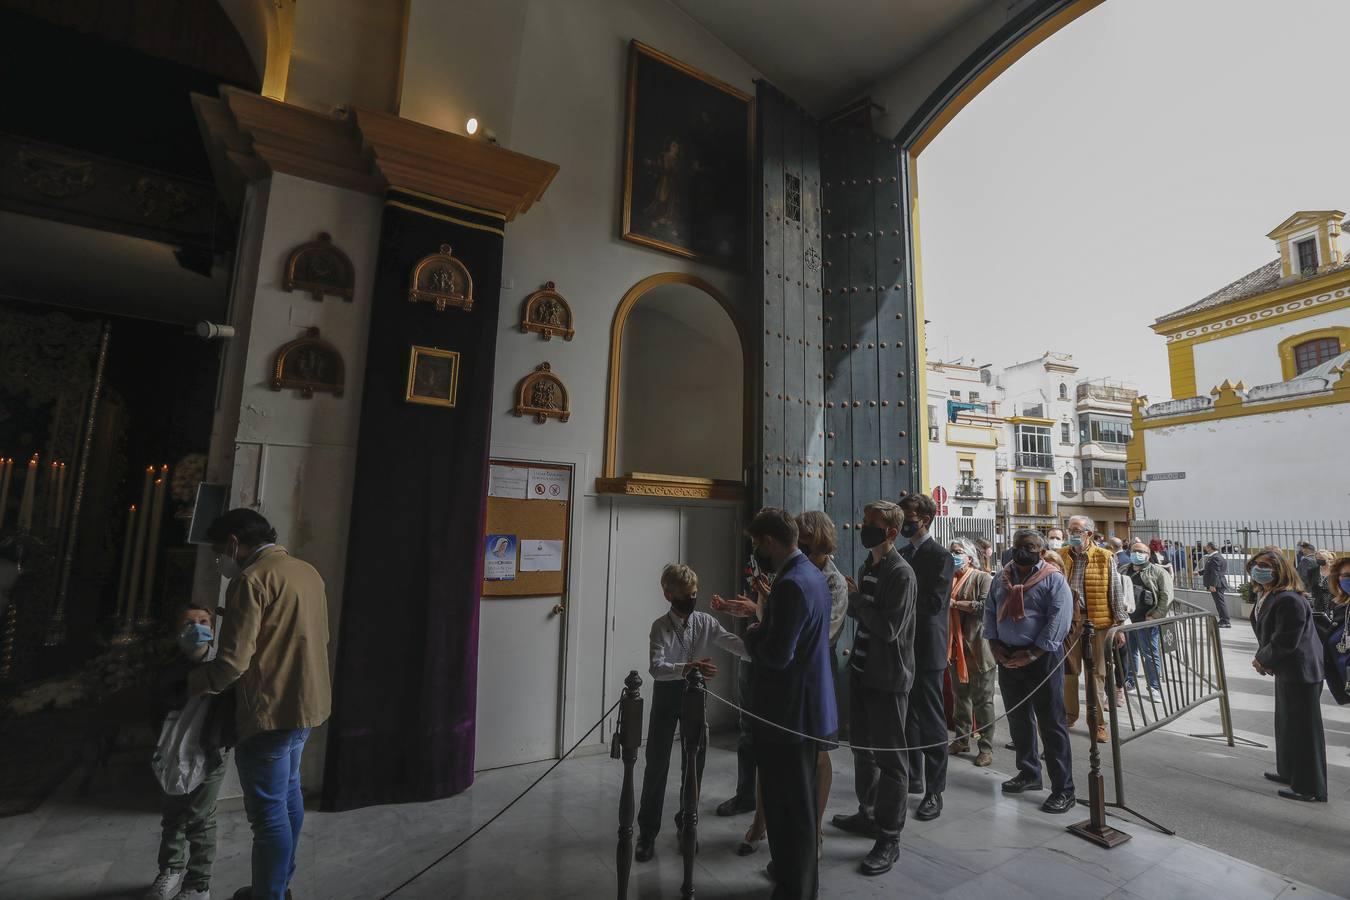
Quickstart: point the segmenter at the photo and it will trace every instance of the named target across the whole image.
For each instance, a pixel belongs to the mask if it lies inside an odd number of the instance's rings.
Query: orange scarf
[[[1048,565],[1042,565],[1040,569],[1034,571],[1023,583],[1017,584],[1012,581],[1012,577],[1017,571],[1016,562],[1010,562],[1003,570],[1000,577],[1007,592],[1007,595],[998,614],[998,620],[1002,621],[1009,618],[1016,622],[1025,618],[1024,597],[1026,591],[1048,577],[1057,570]]]
[[[968,669],[963,644],[960,612],[953,605],[949,605],[949,663],[954,663],[958,680],[962,683],[968,683]],[[958,595],[958,591],[971,572],[969,564],[952,580],[950,599],[954,602]]]

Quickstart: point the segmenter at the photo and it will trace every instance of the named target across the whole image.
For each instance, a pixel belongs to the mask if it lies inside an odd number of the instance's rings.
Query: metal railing
[[[1020,469],[1054,471],[1054,455],[1050,453],[1032,452],[1019,452],[1015,453],[1015,468]]]
[[[1126,805],[1122,750],[1125,745],[1181,718],[1187,713],[1211,701],[1218,701],[1222,731],[1218,734],[1194,734],[1190,737],[1224,741],[1230,748],[1238,742],[1254,746],[1264,746],[1234,736],[1220,634],[1215,614],[1183,601],[1174,601],[1170,616],[1109,628],[1103,645],[1112,649],[1111,664],[1105,666],[1115,798],[1108,805],[1131,813],[1166,834],[1174,832]],[[1124,704],[1118,707],[1115,701],[1116,687],[1124,687]],[[1126,646],[1114,648],[1116,635],[1126,636]],[[1134,678],[1128,679],[1132,667]]]
[[[930,531],[935,540],[945,547],[956,537],[964,537],[973,541],[978,538],[983,538],[992,544],[996,542],[997,522],[995,518],[975,517],[960,517],[938,516],[933,522]]]
[[[1132,535],[1146,541],[1156,538],[1179,545],[1180,553],[1172,560],[1175,580],[1179,587],[1198,589],[1203,586],[1197,573],[1205,543],[1212,541],[1219,547],[1227,562],[1227,574],[1231,590],[1236,591],[1246,580],[1244,565],[1251,553],[1266,546],[1279,546],[1292,558],[1299,543],[1306,541],[1318,548],[1341,554],[1350,553],[1350,521],[1196,520],[1163,520],[1139,519],[1132,524]]]

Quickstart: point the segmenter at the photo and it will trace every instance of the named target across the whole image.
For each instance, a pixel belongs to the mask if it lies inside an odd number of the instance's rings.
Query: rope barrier
[[[611,715],[621,702],[620,697],[581,738],[532,783],[501,810],[494,815],[448,851],[390,891],[380,896],[380,900],[385,900],[402,890],[448,858],[494,822],[527,794],[552,772],[589,738],[592,733]]]
[[[935,743],[908,747],[872,747],[857,745],[850,742],[823,738],[802,733],[766,719],[746,710],[733,702],[719,695],[705,686],[705,692],[717,700],[751,719],[783,732],[797,737],[838,748],[846,746],[853,750],[872,752],[905,752],[947,747],[951,742],[968,739],[979,733],[980,729],[974,729],[967,733]],[[1020,706],[1033,699],[1035,692],[1047,683],[1077,644],[1079,638],[1075,638],[1073,642],[1066,648],[1058,663],[1028,694],[1025,698],[988,723],[986,728],[1004,719]]]

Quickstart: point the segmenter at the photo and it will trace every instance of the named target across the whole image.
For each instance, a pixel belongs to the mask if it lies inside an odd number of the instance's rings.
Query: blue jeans
[[[1159,666],[1160,640],[1160,631],[1157,627],[1143,630],[1129,632],[1126,650],[1126,684],[1132,688],[1135,683],[1137,659],[1142,655],[1145,677],[1149,688],[1160,691]]]
[[[300,789],[300,763],[310,728],[261,732],[241,741],[236,750],[236,763],[244,795],[245,811],[254,835],[252,850],[252,900],[282,900],[295,870],[296,850],[304,817],[303,800]]]

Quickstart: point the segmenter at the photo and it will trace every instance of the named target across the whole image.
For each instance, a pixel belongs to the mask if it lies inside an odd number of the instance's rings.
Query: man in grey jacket
[[[865,507],[861,541],[870,554],[859,571],[857,584],[850,579],[849,616],[858,621],[850,663],[850,737],[854,745],[894,748],[904,747],[908,695],[915,677],[914,636],[917,583],[913,569],[894,547],[905,517],[898,504],[878,500]],[[854,749],[855,787],[860,809],[852,815],[835,815],[832,824],[848,832],[875,837],[875,845],[861,863],[862,873],[878,876],[890,870],[899,856],[898,840],[905,821],[909,774],[907,755],[898,749],[881,752]]]
[[[1201,563],[1202,584],[1210,594],[1215,606],[1220,628],[1230,628],[1231,624],[1224,595],[1228,587],[1226,572],[1227,562],[1213,541],[1205,543],[1205,555]]]

